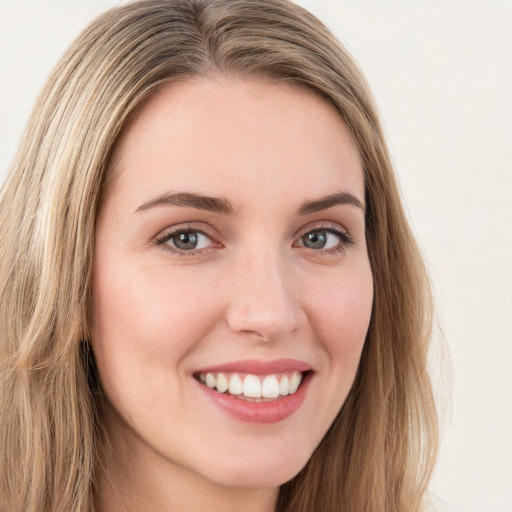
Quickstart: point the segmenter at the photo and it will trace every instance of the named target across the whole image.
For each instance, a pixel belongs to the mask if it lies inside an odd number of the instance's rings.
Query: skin
[[[213,77],[175,83],[151,98],[126,128],[116,147],[113,169],[98,216],[93,288],[92,343],[108,406],[104,424],[113,450],[98,476],[100,501],[104,510],[213,511],[273,511],[279,486],[297,474],[307,461],[340,410],[354,380],[370,319],[373,289],[365,238],[363,173],[359,153],[346,127],[332,107],[324,100],[307,91],[287,85]],[[290,417],[273,424],[248,423],[229,416],[208,400],[192,374],[200,368],[244,359],[273,360],[287,357],[307,362],[314,370],[305,401]],[[180,192],[226,199],[234,208],[230,214],[187,206],[148,203],[163,194]],[[198,250],[176,252],[172,238],[163,244],[162,238],[175,228],[204,230]],[[309,213],[298,213],[303,204],[335,193],[350,194],[362,204],[338,204]],[[352,244],[331,233],[323,250],[306,246],[306,233],[325,232],[326,228],[340,230],[351,237]]]

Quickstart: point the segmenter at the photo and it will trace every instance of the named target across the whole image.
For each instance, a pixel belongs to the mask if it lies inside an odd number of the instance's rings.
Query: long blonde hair
[[[356,381],[339,415],[303,470],[279,491],[278,512],[344,511],[349,512],[420,511],[436,453],[437,424],[426,360],[431,322],[431,299],[425,270],[404,214],[379,120],[366,81],[348,54],[323,24],[308,12],[286,0],[145,0],[115,8],[96,19],[76,40],[58,64],[37,101],[18,152],[0,196],[0,506],[2,512],[94,511],[94,479],[102,420],[94,369],[87,342],[96,213],[114,145],[121,130],[144,100],[171,81],[214,72],[232,76],[284,81],[312,90],[333,104],[351,131],[363,159],[367,206],[367,240],[375,291],[372,317]]]

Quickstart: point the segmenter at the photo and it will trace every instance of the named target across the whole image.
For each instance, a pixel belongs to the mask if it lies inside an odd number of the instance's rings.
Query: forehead
[[[364,199],[364,188],[360,155],[348,129],[332,105],[326,100],[308,90],[291,85],[217,77],[195,79],[170,85],[151,98],[143,105],[122,134],[115,148],[111,188],[122,188],[124,194],[150,197],[163,189],[175,191],[185,190],[211,194],[212,188],[218,188],[219,195],[233,194],[242,196],[245,190],[255,194],[263,188],[268,196],[285,192],[289,195],[304,196],[306,189],[309,196],[322,195],[341,188],[358,194],[362,203]]]

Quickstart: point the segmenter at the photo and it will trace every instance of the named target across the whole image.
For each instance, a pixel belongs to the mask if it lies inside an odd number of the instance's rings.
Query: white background
[[[435,339],[434,372],[442,416],[442,449],[432,488],[439,512],[512,512],[512,0],[372,0],[301,0],[302,4],[317,14],[337,34],[362,67],[374,91],[388,137],[410,219],[425,256],[434,283],[439,325]],[[0,0],[0,183],[4,176],[36,95],[54,64],[74,37],[96,15],[118,2],[111,0]],[[444,343],[450,353],[451,365],[439,363]],[[446,340],[441,343],[440,328]]]

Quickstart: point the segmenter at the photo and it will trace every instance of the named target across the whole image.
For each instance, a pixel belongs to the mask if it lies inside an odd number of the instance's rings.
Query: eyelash
[[[349,245],[353,245],[355,242],[352,236],[345,230],[328,223],[321,223],[313,226],[310,226],[305,230],[301,232],[294,243],[294,247],[302,247],[307,250],[312,252],[316,255],[332,255],[338,253],[344,253]],[[220,247],[220,243],[216,241],[216,237],[203,229],[188,225],[184,225],[167,231],[155,239],[155,244],[172,253],[182,257],[194,256],[200,254],[204,254],[217,247],[211,247],[199,249],[182,250],[172,246],[167,243],[172,238],[181,234],[192,233],[198,233],[210,239]],[[308,234],[323,231],[338,237],[340,241],[335,247],[326,249],[315,249],[309,248],[304,245],[296,245],[296,243]]]
[[[188,225],[184,225],[165,232],[160,236],[155,239],[156,245],[160,246],[165,250],[182,257],[193,256],[202,253],[208,252],[217,247],[211,247],[197,250],[193,249],[185,251],[172,246],[166,243],[173,238],[181,234],[192,233],[198,233],[206,237],[220,245],[216,240],[216,237],[212,234],[203,229],[202,229]]]
[[[351,235],[346,230],[328,223],[320,223],[313,226],[310,226],[297,237],[297,240],[302,240],[303,237],[311,233],[322,231],[332,234],[338,237],[340,241],[335,247],[326,249],[313,249],[303,246],[299,246],[311,251],[316,255],[330,255],[344,253],[349,246],[353,245],[355,241]]]

